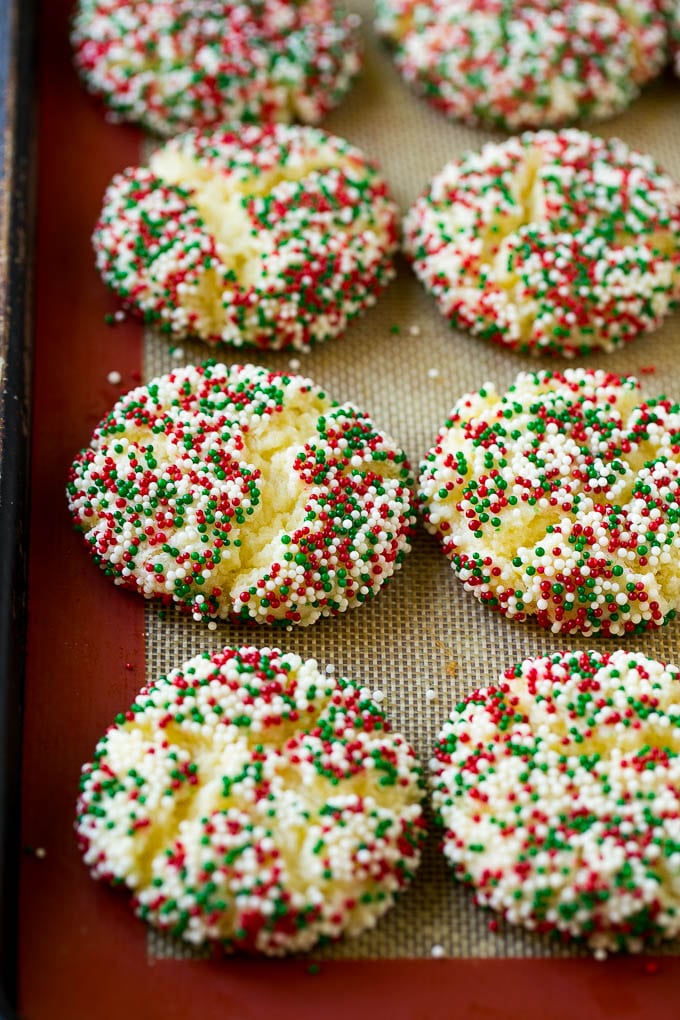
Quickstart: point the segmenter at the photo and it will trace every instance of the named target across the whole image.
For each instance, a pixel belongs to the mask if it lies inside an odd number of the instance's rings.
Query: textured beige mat
[[[267,631],[222,623],[212,628],[149,606],[146,617],[147,676],[151,679],[201,650],[235,643],[276,644],[335,667],[338,673],[384,691],[386,707],[394,726],[406,733],[426,764],[437,729],[462,693],[497,678],[502,669],[524,657],[561,649],[565,642],[534,625],[513,623],[487,610],[463,590],[434,541],[421,528],[403,568],[371,604],[305,629]],[[416,468],[457,396],[492,379],[503,390],[521,369],[565,365],[560,360],[531,360],[452,331],[403,261],[396,280],[371,311],[353,325],[346,335],[305,355],[224,350],[215,354],[230,363],[252,359],[272,369],[298,369],[323,385],[334,398],[357,403],[404,446]],[[382,167],[403,212],[446,161],[495,137],[488,131],[470,129],[447,120],[408,91],[372,30],[370,2],[356,0],[348,5],[364,18],[365,71],[343,106],[324,122],[324,127],[362,147]],[[314,953],[318,957],[348,958],[430,956],[434,946],[454,956],[515,956],[574,955],[578,950],[562,948],[543,937],[507,928],[491,934],[488,915],[474,906],[470,892],[454,885],[437,850],[437,831],[432,831],[417,878],[400,902],[372,932]],[[670,76],[652,86],[629,111],[593,129],[648,152],[680,180],[680,82]],[[680,314],[676,314],[661,330],[614,354],[585,358],[582,363],[633,375],[654,365],[656,372],[641,377],[646,395],[664,391],[680,400]],[[202,344],[184,344],[173,351],[165,341],[149,333],[145,348],[146,378],[212,354]],[[680,621],[632,641],[629,646],[661,659],[680,661]],[[186,956],[188,951],[166,937],[150,935],[149,952],[155,956]],[[620,641],[570,640],[569,647],[619,648]]]

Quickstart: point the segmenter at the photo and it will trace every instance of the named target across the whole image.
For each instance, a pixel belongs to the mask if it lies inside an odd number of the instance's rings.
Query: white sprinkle
[[[439,370],[434,367],[428,369],[427,374],[429,378],[434,379],[439,378],[440,374]]]
[[[122,376],[120,372],[115,370],[111,370],[107,376],[107,380],[110,384],[115,385],[119,384],[122,380]]]
[[[444,947],[440,944],[434,944],[431,949],[431,956],[434,958],[441,958],[445,956],[445,951]]]
[[[77,828],[85,843],[84,856],[94,878],[117,877],[133,888],[151,923],[165,927],[185,910],[190,916],[187,942],[243,940],[239,933],[248,915],[261,922],[271,918],[281,895],[297,913],[313,915],[301,930],[281,931],[265,923],[259,930],[256,950],[271,955],[310,949],[319,936],[372,926],[403,882],[402,861],[409,875],[418,865],[423,818],[421,771],[414,752],[401,734],[364,727],[371,714],[362,703],[369,690],[323,676],[316,660],[268,648],[243,647],[234,657],[231,649],[194,657],[140,692],[134,705],[135,713],[111,726],[98,745],[95,762],[83,769]],[[325,848],[318,865],[284,834],[301,826],[308,806],[319,819],[330,813],[338,824],[323,825],[319,849]],[[185,844],[189,873],[177,868],[177,859],[161,854],[147,870],[142,861],[145,846],[162,841]],[[201,905],[212,872],[218,869],[228,908],[205,911]],[[196,820],[188,826],[178,816],[171,819],[176,770],[191,780],[182,791],[183,814]],[[320,751],[314,735],[327,717],[330,704],[334,707],[334,732]],[[381,789],[375,763],[393,761],[397,784]],[[280,726],[280,715],[288,702],[300,713],[298,727]],[[357,885],[374,893],[371,905],[348,897]],[[239,719],[264,740],[245,741]],[[329,769],[341,775],[332,786],[321,774]],[[231,799],[228,811],[213,810],[219,798]],[[190,862],[198,860],[205,875],[196,876]],[[166,729],[167,719],[174,719],[170,746]],[[326,865],[332,870],[327,882],[322,873]],[[219,793],[228,775],[228,792]],[[145,797],[139,797],[141,775]],[[169,919],[167,901],[174,899]],[[251,667],[242,673],[241,660]]]

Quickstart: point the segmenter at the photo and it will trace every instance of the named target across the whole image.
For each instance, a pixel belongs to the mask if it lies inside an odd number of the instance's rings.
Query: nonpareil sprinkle
[[[422,769],[404,736],[392,731],[380,708],[355,685],[322,673],[316,662],[273,648],[243,647],[199,655],[142,689],[129,712],[121,714],[97,745],[93,762],[83,766],[75,826],[82,855],[94,878],[131,888],[135,911],[144,921],[192,944],[215,943],[227,951],[246,951],[274,955],[310,949],[318,940],[357,934],[376,922],[408,884],[418,866],[424,834]]]
[[[172,340],[191,337],[213,344],[306,351],[314,343],[342,335],[349,321],[372,304],[394,275],[393,257],[397,246],[398,210],[379,171],[356,147],[317,128],[271,124],[188,132],[173,139],[151,156],[148,166],[132,167],[115,176],[105,193],[102,210],[93,237],[97,267],[103,279],[131,311]]]
[[[260,122],[290,120],[317,122],[344,97],[359,69],[358,17],[344,14],[331,0],[263,0],[247,4],[226,0],[78,0],[71,35],[76,67],[89,91],[103,99],[113,120],[138,122],[154,133],[170,136],[187,128],[225,121]]]
[[[661,0],[548,0],[377,0],[376,30],[393,46],[395,60],[406,82],[446,115],[468,122],[512,130],[568,123],[578,118],[603,119],[620,111],[639,95],[640,87],[660,73],[666,61],[668,3]]]
[[[474,336],[523,353],[577,357],[590,350],[612,351],[659,326],[665,315],[680,303],[680,187],[647,156],[634,151],[616,138],[605,140],[577,130],[532,132],[484,147],[446,165],[408,212],[404,221],[404,249],[417,275],[452,326],[469,331]]]
[[[506,670],[498,682],[473,691],[451,714],[441,730],[430,762],[433,807],[444,832],[443,851],[457,878],[474,887],[476,902],[499,913],[510,923],[583,940],[598,958],[617,950],[641,951],[647,945],[680,935],[680,674],[676,666],[663,664],[638,653],[620,650],[613,652],[561,652],[524,661]]]
[[[555,633],[623,635],[658,627],[675,618],[680,604],[677,579],[680,556],[680,406],[665,396],[644,400],[637,380],[599,370],[567,369],[563,372],[520,373],[505,395],[497,393],[493,384],[459,398],[421,466],[419,498],[427,529],[437,536],[463,586],[485,605],[519,621],[533,619]]]
[[[93,559],[116,584],[190,612],[197,621],[231,618],[267,624],[307,624],[369,601],[400,566],[409,549],[415,517],[410,488],[413,482],[405,453],[362,412],[350,404],[337,404],[308,378],[258,367],[209,363],[179,368],[121,397],[71,467],[66,491],[74,523]]]

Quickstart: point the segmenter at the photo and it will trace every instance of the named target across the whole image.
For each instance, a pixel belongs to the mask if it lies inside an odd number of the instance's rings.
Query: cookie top
[[[457,401],[421,468],[419,497],[428,530],[437,535],[463,585],[482,602],[517,620],[533,619],[553,632],[612,635],[643,632],[673,619],[680,604],[680,406],[663,396],[643,401],[637,381],[598,370],[570,369],[560,372],[520,373],[505,395],[498,394],[491,383]]]
[[[146,921],[191,943],[218,942],[225,948],[277,955],[311,948],[320,938],[355,935],[376,922],[407,884],[419,862],[424,827],[422,770],[404,736],[394,733],[368,690],[320,672],[316,662],[276,649],[244,647],[199,655],[142,690],[128,712],[120,714],[96,747],[93,763],[83,766],[76,825],[80,848],[93,876],[132,889],[137,913]]]
[[[349,320],[371,303],[393,275],[393,254],[397,246],[398,212],[381,175],[359,150],[341,139],[310,127],[270,125],[228,127],[178,136],[153,154],[147,166],[131,168],[115,176],[105,194],[102,212],[93,237],[97,266],[104,280],[135,313],[170,336],[193,336],[210,344],[252,345],[264,348],[304,348],[342,333]]]
[[[158,135],[170,136],[188,128],[229,120],[317,122],[344,96],[360,66],[357,30],[359,18],[343,16],[331,0],[258,0],[257,4],[217,0],[79,0],[74,16],[71,35],[76,67],[89,91],[103,99],[113,120],[137,122]]]
[[[663,173],[649,157],[633,151],[618,139],[605,140],[571,128],[560,132],[543,131],[489,144],[446,165],[407,213],[404,223],[404,248],[417,274],[451,324],[506,347],[528,353],[575,356],[595,348],[610,352],[645,331],[653,330],[680,299],[680,185]]]
[[[377,0],[377,30],[394,46],[394,58],[405,80],[443,112],[474,125],[482,124],[512,130],[564,124],[578,118],[603,119],[623,110],[639,93],[640,86],[658,74],[666,61],[667,37],[664,8],[667,0],[520,0]]]
[[[414,516],[411,508],[410,473],[404,452],[351,404],[337,404],[309,379],[252,366],[208,364],[178,369],[124,395],[95,431],[89,446],[81,452],[70,469],[67,496],[73,520],[94,559],[117,584],[192,612],[195,619],[230,617],[261,623],[310,624],[321,616],[333,615],[369,600],[400,565],[407,551]]]
[[[495,686],[482,687],[457,706],[441,730],[431,763],[433,803],[438,822],[445,827],[443,850],[457,877],[475,888],[476,902],[501,912],[508,921],[534,930],[581,938],[600,956],[617,949],[640,950],[645,943],[680,935],[680,670],[638,654],[620,650],[612,653],[564,652],[543,658],[530,658],[507,670]]]

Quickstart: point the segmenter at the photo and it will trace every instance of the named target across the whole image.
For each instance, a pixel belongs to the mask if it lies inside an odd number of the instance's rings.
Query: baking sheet
[[[494,682],[505,668],[528,656],[564,649],[566,640],[531,623],[518,624],[488,610],[462,588],[436,543],[420,526],[404,567],[369,605],[310,627],[266,634],[243,625],[221,624],[212,632],[179,613],[146,608],[147,676],[154,677],[208,647],[272,640],[278,645],[335,667],[338,674],[383,691],[389,717],[414,745],[423,763],[428,761],[439,728],[456,702],[475,686]],[[230,363],[252,359],[274,370],[296,370],[309,375],[338,400],[352,400],[400,442],[416,469],[457,397],[492,380],[503,393],[519,370],[577,363],[558,358],[527,358],[450,329],[403,259],[399,260],[397,277],[378,302],[339,339],[317,346],[308,354],[221,349],[214,355]],[[360,146],[383,170],[403,214],[433,176],[449,160],[502,135],[448,121],[408,90],[371,27],[371,2],[356,0],[349,5],[362,16],[366,72],[345,102],[324,121],[324,127]],[[373,931],[313,953],[316,958],[427,957],[434,952],[459,957],[522,957],[577,955],[587,950],[508,925],[489,931],[490,915],[475,908],[470,891],[452,882],[432,832],[414,885]],[[591,130],[622,137],[629,145],[648,151],[680,179],[680,85],[671,77],[655,85],[626,113]],[[578,362],[640,377],[649,395],[663,389],[680,399],[680,315],[675,315],[657,332],[612,355],[595,354]],[[152,330],[145,331],[144,376],[149,378],[205,356],[205,345],[194,343],[171,344]],[[671,626],[630,641],[628,647],[671,662],[679,656],[678,627]],[[186,955],[186,948],[154,934],[150,938],[150,953]],[[621,639],[591,639],[568,639],[568,648],[621,648]],[[680,942],[663,948],[664,953],[680,951]]]
[[[39,8],[41,95],[36,331],[36,394],[29,641],[23,794],[24,827],[20,940],[20,1006],[29,1020],[119,1016],[201,1016],[209,1008],[233,1017],[341,1015],[353,1003],[355,1016],[388,1004],[392,1017],[447,1016],[441,1004],[454,994],[469,1016],[539,1017],[551,1001],[552,1015],[637,1016],[644,1000],[655,1003],[655,1016],[676,1016],[669,993],[680,985],[680,971],[674,958],[623,958],[598,965],[588,958],[558,959],[574,952],[520,931],[489,933],[487,916],[472,905],[470,894],[449,880],[432,833],[417,880],[374,931],[314,954],[319,974],[309,961],[188,961],[171,940],[148,936],[121,896],[90,881],[76,851],[71,829],[79,766],[114,715],[129,704],[140,685],[197,651],[227,643],[272,641],[271,632],[221,623],[215,630],[156,608],[114,588],[89,561],[68,523],[62,491],[69,461],[118,394],[147,377],[208,353],[201,345],[182,343],[180,352],[130,321],[110,329],[103,316],[116,307],[95,274],[88,237],[111,173],[139,159],[143,139],[135,129],[105,124],[98,106],[82,93],[70,68],[65,32],[68,2],[46,0]],[[457,581],[433,539],[419,529],[406,564],[371,604],[303,630],[275,631],[275,643],[336,667],[336,672],[385,691],[388,714],[427,760],[434,735],[458,696],[524,656],[563,647],[564,642],[531,624],[515,624],[485,610]],[[402,261],[395,281],[378,303],[346,335],[307,354],[220,351],[226,361],[256,360],[275,370],[298,367],[340,400],[352,399],[401,442],[416,466],[456,397],[490,379],[503,389],[521,369],[540,364],[450,330]],[[403,212],[445,161],[498,135],[449,122],[409,92],[371,31],[369,3],[348,4],[365,15],[366,68],[354,91],[323,126],[359,145],[380,163]],[[680,178],[680,85],[670,76],[653,85],[631,110],[596,129],[649,152]],[[674,347],[680,339],[680,316],[675,315],[661,330],[612,355],[586,358],[581,363],[644,376],[645,391],[680,395],[680,368]],[[680,656],[677,623],[630,643],[648,654],[677,661]],[[121,372],[120,387],[106,381],[110,371]],[[430,960],[434,946],[441,947],[447,959]],[[617,648],[617,641],[598,640],[597,647]],[[593,639],[568,644],[588,648]]]

